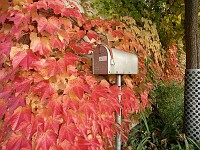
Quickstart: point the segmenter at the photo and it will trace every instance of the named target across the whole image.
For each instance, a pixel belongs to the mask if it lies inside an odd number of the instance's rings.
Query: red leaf
[[[7,58],[7,56],[3,54],[4,55],[0,55],[0,65],[2,66],[5,62],[6,62]],[[2,75],[3,77],[6,73],[7,72],[9,71],[3,71],[5,69],[6,70],[8,70],[4,68],[2,69],[2,67],[0,68],[3,70],[1,70],[0,77],[0,81],[2,79]],[[3,72],[4,72],[4,73],[3,74]]]
[[[57,49],[62,50],[64,48],[65,44],[61,42],[59,38],[56,36],[51,36],[50,39],[50,44],[52,49],[59,48]]]
[[[48,9],[47,3],[44,1],[40,1],[32,3],[38,8],[36,9],[38,9],[42,8],[46,10]]]
[[[66,122],[69,123],[72,121],[72,116],[70,116],[75,114],[71,113],[74,111],[77,111],[79,107],[79,102],[75,99],[70,98],[68,95],[64,95],[63,99],[64,103],[63,101],[63,107],[64,117]],[[72,109],[72,112],[71,111]]]
[[[13,131],[17,130],[17,128],[18,128],[24,123],[28,125],[29,123],[30,125],[31,119],[31,110],[29,108],[23,107],[19,107],[14,111],[14,115],[13,113],[9,120],[9,122],[11,125]]]
[[[59,142],[58,144],[59,144],[59,147],[60,149],[58,149],[58,150],[76,150],[76,149],[73,144],[70,144],[70,142],[66,140],[64,140],[63,142]],[[56,149],[57,150],[57,149]]]
[[[13,88],[16,90],[15,95],[16,97],[22,93],[22,92],[26,92],[27,93],[29,91],[31,83],[32,83],[32,80],[24,78],[16,78],[14,82],[14,84]]]
[[[45,132],[38,132],[36,138],[36,143],[35,147],[36,145],[35,149],[49,150],[51,146],[55,145],[56,143],[56,136],[57,136],[52,130],[48,130]]]
[[[98,34],[95,32],[91,30],[90,29],[87,33],[88,38],[91,40],[93,39],[97,41],[98,39]]]
[[[84,21],[83,17],[82,16],[78,11],[78,10],[71,8],[68,8],[64,9],[64,11],[62,13],[63,16],[69,17],[73,17],[77,19],[79,21]]]
[[[0,82],[4,82],[2,81],[6,82],[9,78],[12,70],[5,71],[8,69],[2,68],[4,69],[0,70]],[[0,57],[0,59],[1,59],[1,58]]]
[[[81,100],[83,97],[84,92],[84,88],[80,86],[75,86],[70,90],[74,92],[77,97]]]
[[[38,31],[41,32],[45,30],[51,34],[53,35],[55,31],[58,31],[56,30],[60,29],[60,24],[58,18],[57,18],[53,16],[52,16],[47,19],[41,15],[39,15],[37,20],[36,18],[37,23]]]
[[[78,56],[70,52],[67,52],[64,56],[64,58],[66,65],[75,65],[75,62],[79,60]]]
[[[95,115],[97,115],[97,111],[95,107],[95,104],[90,102],[85,102],[82,104],[81,105],[79,109],[81,111],[85,112],[87,120],[88,118],[89,120],[90,116]]]
[[[77,39],[80,39],[84,37],[85,35],[85,31],[81,30],[80,30],[78,31],[77,31],[76,35]]]
[[[44,31],[47,23],[47,19],[41,15],[39,15],[37,21],[37,28],[39,32],[40,32]]]
[[[80,43],[78,43],[74,40],[73,40],[71,41],[70,41],[69,45],[72,49],[73,50],[78,54],[88,54],[89,51],[93,49],[92,46],[92,44],[87,42],[84,42],[84,41]]]
[[[98,82],[97,79],[92,76],[86,76],[86,81],[88,84],[88,86],[89,84],[91,88],[92,88],[97,85]]]
[[[78,76],[78,69],[77,71],[76,66],[73,66],[69,65],[71,66],[67,66],[67,73],[69,76],[73,75],[74,76]]]
[[[28,31],[28,25],[23,23],[24,24],[20,24],[20,25],[16,27],[17,26],[13,26],[11,30],[11,32],[18,40],[21,36],[22,37],[23,34],[21,33],[23,29],[23,31]]]
[[[27,149],[32,149],[32,147],[30,141],[27,140],[25,135],[24,135],[21,133],[15,133],[13,132],[10,136],[6,145],[6,150],[12,150]]]
[[[65,88],[64,93],[65,94],[73,93],[81,100],[83,97],[84,91],[89,92],[89,85],[84,82],[84,80],[78,77],[79,78],[75,78],[68,81],[68,86]]]
[[[43,67],[42,65],[42,69],[44,66],[44,68],[48,73],[49,78],[50,77],[54,76],[57,72],[57,63],[55,58],[53,57],[50,58],[45,61],[45,63]]]
[[[41,37],[41,38],[37,36],[37,33],[32,32],[30,35],[30,41],[31,39],[30,48],[31,50],[32,48],[33,52],[39,52],[40,55],[48,55],[50,54],[52,50],[51,48],[49,39],[46,37]]]
[[[8,85],[3,88],[0,88],[0,98],[7,100],[12,94],[12,86],[8,84]]]
[[[66,59],[62,58],[58,60],[57,63],[57,69],[58,73],[62,73],[61,74],[66,72],[67,67],[66,66],[65,60]]]
[[[37,131],[40,132],[45,132],[49,130],[51,130],[55,133],[58,134],[58,132],[60,128],[60,126],[63,121],[63,119],[61,118],[52,117],[51,114],[50,110],[51,111],[52,110],[46,109],[47,110],[42,112],[43,114],[40,113],[37,117],[36,119],[37,121]]]
[[[5,21],[7,17],[5,14],[2,14],[0,17],[0,23],[4,24]],[[2,6],[1,3],[0,6]],[[7,2],[7,1],[6,0],[6,2]]]
[[[124,30],[116,30],[112,31],[113,38],[114,37],[118,37],[122,38],[124,36],[123,31]]]
[[[13,69],[15,69],[19,66],[20,66],[26,70],[28,70],[34,61],[38,60],[34,53],[30,50],[26,51],[28,52],[21,51],[17,53],[14,57],[12,61]]]
[[[75,145],[77,149],[83,150],[94,149],[99,149],[100,148],[100,144],[98,140],[95,138],[90,139],[86,139],[81,137],[78,137],[77,145]],[[92,137],[91,133],[89,136],[88,134],[88,138],[90,135]]]
[[[5,54],[7,56],[9,56],[11,48],[11,43],[9,42],[2,42],[4,43],[0,43],[0,55]]]
[[[6,102],[1,99],[0,100],[0,118],[1,120],[6,111],[7,107],[7,106]]]
[[[26,139],[27,139],[31,140],[32,136],[36,133],[37,129],[38,122],[36,120],[34,115],[32,113],[31,115],[31,119],[30,117],[31,121],[30,123],[24,122],[17,128],[17,132],[22,132],[26,135]]]
[[[101,79],[100,85],[105,87],[108,88],[110,87],[110,84],[108,82],[108,80],[107,82],[104,78],[102,81]]]
[[[127,117],[127,114],[132,112],[136,112],[136,113],[138,112],[140,107],[140,103],[139,99],[138,99],[130,88],[126,87],[127,88],[123,88],[122,91],[122,100],[121,102],[123,106],[122,112],[125,117]]]
[[[45,30],[52,34],[54,34],[54,32],[58,30],[59,28],[60,30],[60,24],[58,18],[57,18],[53,16],[48,18],[48,22],[46,26]]]
[[[83,25],[84,30],[90,30],[92,27],[91,22],[87,20],[87,21],[84,25],[84,27]]]
[[[61,123],[62,125],[63,119],[59,118],[57,118],[49,117],[45,122],[45,126],[46,130],[50,129],[48,130],[52,129],[50,130],[54,131],[54,133],[58,134],[60,127]]]
[[[21,51],[17,53],[14,57],[12,62],[13,68],[14,69],[16,69],[24,58],[25,58],[26,54],[25,52]]]
[[[58,94],[53,94],[51,97],[51,98],[47,104],[46,107],[51,109],[53,114],[53,117],[56,117],[61,115],[63,110],[62,109],[62,96],[58,96]]]
[[[105,87],[98,85],[94,87],[93,86],[91,97],[96,101],[98,101],[100,97],[102,97],[107,98],[108,96],[109,89]]]
[[[47,1],[49,8],[52,8],[53,9],[55,14],[61,14],[61,13],[65,8],[65,3],[64,5],[63,1],[59,0],[55,1],[53,0],[49,0]]]
[[[100,26],[101,28],[102,24],[106,23],[104,22],[103,21],[99,16],[98,18],[92,19],[91,20],[91,24],[94,28],[94,26],[98,26],[99,27]]]
[[[45,79],[49,79],[50,77],[54,76],[59,73],[64,73],[66,70],[66,65],[64,59],[62,58],[57,61],[56,60],[54,57],[49,57],[47,60],[43,59],[42,59],[39,61],[34,63],[33,68],[34,66],[35,70],[37,70],[39,74],[41,74]]]
[[[26,105],[25,100],[26,99],[22,96],[20,95],[16,97],[14,96],[12,96],[12,97],[8,99],[8,109],[10,113],[13,113],[15,109],[19,107],[19,106],[23,106],[22,107]]]
[[[62,124],[62,125],[59,132],[59,138],[58,136],[59,143],[63,142],[65,140],[69,141],[72,145],[73,144],[75,143],[75,138],[78,134],[77,129],[74,123],[69,123],[71,124]]]
[[[46,81],[39,81],[41,82],[37,83],[34,85],[32,90],[34,94],[38,94],[40,97],[42,101],[46,99],[47,98],[48,98],[53,94],[55,93],[54,89],[52,88],[50,84]]]
[[[14,22],[15,26],[18,27],[20,23],[21,24],[24,20],[24,13],[18,12],[20,11],[16,11],[12,13],[14,13],[14,17],[13,15],[9,20]]]

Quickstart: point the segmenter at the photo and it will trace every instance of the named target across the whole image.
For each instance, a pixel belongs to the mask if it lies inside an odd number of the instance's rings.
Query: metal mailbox
[[[103,45],[100,45],[94,50],[93,55],[93,74],[137,74],[138,72],[138,59],[136,55],[131,53],[126,52],[112,48],[112,52],[110,51],[108,47]]]

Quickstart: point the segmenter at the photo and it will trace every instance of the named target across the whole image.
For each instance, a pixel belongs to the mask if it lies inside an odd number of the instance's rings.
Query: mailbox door
[[[108,74],[108,53],[107,49],[103,46],[98,46],[95,50],[94,48],[93,57],[93,74]]]

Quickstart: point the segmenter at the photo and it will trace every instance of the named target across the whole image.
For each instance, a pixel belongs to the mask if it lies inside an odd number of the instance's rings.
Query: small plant
[[[132,148],[134,150],[142,150],[146,149],[161,150],[193,150],[200,149],[199,145],[194,141],[188,137],[187,137],[182,133],[183,129],[183,116],[184,94],[184,87],[182,83],[175,83],[171,82],[171,83],[160,82],[157,87],[154,93],[156,101],[152,106],[152,111],[147,113],[140,113],[140,117],[141,119],[139,124],[131,130],[129,137],[128,143]]]

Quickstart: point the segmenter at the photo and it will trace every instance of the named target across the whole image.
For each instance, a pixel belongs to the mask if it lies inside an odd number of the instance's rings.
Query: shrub
[[[14,1],[1,0],[0,3],[0,106],[0,148],[3,149],[64,149],[104,149],[110,147],[114,147],[114,137],[117,132],[123,134],[122,138],[124,141],[129,130],[130,118],[130,114],[144,110],[149,106],[148,99],[149,83],[145,80],[146,74],[146,68],[144,64],[146,56],[146,52],[140,44],[136,42],[135,38],[124,23],[112,20],[108,21],[99,18],[89,19],[83,14],[81,14],[76,4],[67,0],[12,0]],[[139,66],[139,76],[129,76],[127,75],[123,76],[123,84],[122,91],[116,86],[112,76],[94,76],[92,73],[91,59],[85,57],[91,53],[97,44],[105,44],[126,51],[137,53],[140,61]],[[115,123],[115,112],[119,113],[120,108],[122,108],[123,122],[121,126]],[[122,94],[122,100],[120,104],[118,101],[118,95]],[[114,39],[111,43],[107,37]]]

